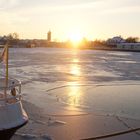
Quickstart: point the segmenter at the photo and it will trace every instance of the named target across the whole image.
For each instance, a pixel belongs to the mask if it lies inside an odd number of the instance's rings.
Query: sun
[[[80,34],[81,33],[74,33],[70,35],[70,40],[74,42],[78,42],[81,41],[82,37]]]
[[[80,33],[71,33],[69,36],[69,38],[72,43],[74,47],[78,47],[78,46],[80,43],[83,37],[82,36]]]

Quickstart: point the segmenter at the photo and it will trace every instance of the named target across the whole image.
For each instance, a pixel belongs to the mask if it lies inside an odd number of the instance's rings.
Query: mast
[[[9,75],[8,70],[8,62],[9,56],[9,52],[8,41],[5,46],[4,54],[3,58],[4,56],[4,60],[6,65],[6,69],[5,82],[5,88],[4,90],[5,102],[7,98],[7,94],[8,80],[8,73]]]

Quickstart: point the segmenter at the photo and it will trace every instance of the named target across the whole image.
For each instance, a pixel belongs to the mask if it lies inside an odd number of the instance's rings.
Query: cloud
[[[0,8],[7,8],[8,10],[8,7],[11,11],[11,9],[14,10],[14,9],[11,8],[15,8],[15,10],[26,9],[38,7],[48,7],[46,8],[51,7],[67,7],[74,6],[72,7],[76,6],[75,7],[79,5],[85,5],[83,4],[88,5],[89,3],[93,3],[91,4],[96,3],[101,1],[105,1],[103,0],[1,0],[0,3]]]
[[[135,0],[131,1],[133,0],[128,0],[118,1],[110,0],[110,5],[109,7],[108,3],[104,4],[104,9],[99,12],[101,14],[106,15],[108,14],[116,16],[115,15],[117,14],[121,16],[123,15],[121,14],[136,14],[140,13],[140,2],[139,0]]]
[[[105,11],[101,13],[104,14],[115,14],[113,15],[119,14],[131,14],[135,13],[138,14],[139,13],[140,15],[140,6],[128,6],[128,7],[114,8],[115,9],[103,10]],[[120,15],[120,16],[121,16],[122,15]]]
[[[29,21],[27,17],[22,17],[19,15],[15,13],[12,13],[0,11],[0,20],[1,18],[0,22],[0,26],[3,27],[4,27],[3,30],[5,27],[5,31],[7,28],[11,28],[11,29],[15,28],[15,30],[18,25],[22,25],[27,23]]]
[[[29,0],[31,1],[27,0],[22,1],[24,0],[20,0],[22,4],[27,6],[28,5],[33,5],[31,6],[39,5],[37,6],[44,5],[55,5],[53,6],[58,5],[70,5],[73,4],[71,5],[76,4],[86,3],[100,1],[102,0],[85,0],[87,1],[83,0]]]
[[[12,8],[18,5],[20,1],[18,0],[0,0],[0,10],[4,10],[7,9]]]

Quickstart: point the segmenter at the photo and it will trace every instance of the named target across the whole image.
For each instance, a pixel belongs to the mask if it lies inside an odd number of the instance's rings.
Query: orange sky
[[[47,38],[47,33],[50,29],[52,32],[52,38],[59,41],[74,38],[73,36],[80,36],[76,38],[86,37],[88,39],[93,40],[97,38],[104,39],[114,36],[118,35],[122,35],[123,37],[132,36],[140,36],[140,30],[138,30],[140,23],[140,17],[139,19],[140,11],[140,1],[138,0],[78,0],[70,0],[72,1],[66,0],[31,0],[0,0],[0,24],[1,30],[0,34],[2,35],[7,34],[11,32],[17,32],[21,38],[38,38],[43,39]]]

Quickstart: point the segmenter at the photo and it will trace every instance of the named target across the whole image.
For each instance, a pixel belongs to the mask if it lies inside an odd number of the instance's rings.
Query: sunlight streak
[[[69,97],[69,101],[68,101],[70,105],[79,105],[80,95],[80,91],[81,93],[80,88],[81,87],[74,85],[76,86],[70,86],[69,89],[69,95],[68,93]]]
[[[77,63],[79,62],[79,59],[76,58],[72,60],[72,62]]]
[[[77,64],[73,64],[71,67],[70,73],[76,76],[80,76],[81,75],[81,71],[79,66]]]

